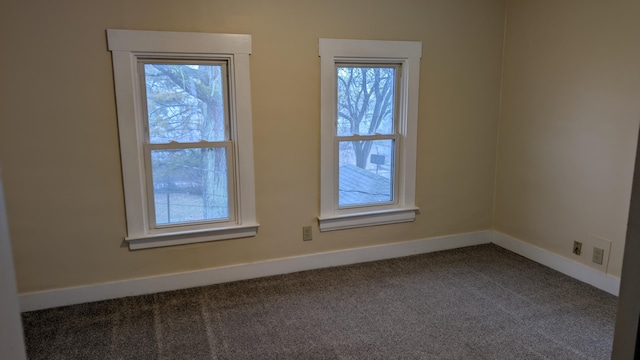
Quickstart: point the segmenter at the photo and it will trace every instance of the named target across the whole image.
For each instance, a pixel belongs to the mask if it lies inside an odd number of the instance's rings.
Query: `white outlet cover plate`
[[[590,234],[583,245],[583,251],[588,251],[586,259],[586,265],[605,273],[607,272],[610,252],[612,243],[608,240],[593,234]],[[603,257],[602,265],[592,262],[594,248],[599,248],[604,250]]]

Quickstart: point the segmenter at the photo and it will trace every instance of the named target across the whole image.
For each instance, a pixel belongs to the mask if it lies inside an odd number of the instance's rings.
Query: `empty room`
[[[1,74],[0,121],[2,304],[2,359],[40,359],[628,359],[633,359],[638,323],[637,272],[630,265],[640,262],[634,239],[636,225],[634,173],[640,117],[640,2],[633,0],[215,0],[151,1],[5,0],[0,3]]]

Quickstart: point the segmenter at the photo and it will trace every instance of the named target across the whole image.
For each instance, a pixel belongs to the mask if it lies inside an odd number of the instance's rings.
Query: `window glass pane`
[[[212,141],[226,141],[225,126],[225,103],[223,73],[223,65],[181,64],[168,64],[146,63],[144,67],[150,143],[167,143],[171,141],[184,142],[197,142],[201,140]]]
[[[226,154],[226,148],[188,148],[190,149],[151,150],[153,188],[156,225],[215,220],[229,218],[229,209]]]
[[[344,141],[339,143],[339,207],[380,203],[393,201],[394,157],[394,140],[371,140],[369,141]]]
[[[378,133],[383,134],[392,134],[394,130],[394,111],[395,67],[337,66],[337,136],[348,136],[354,134],[365,135]]]

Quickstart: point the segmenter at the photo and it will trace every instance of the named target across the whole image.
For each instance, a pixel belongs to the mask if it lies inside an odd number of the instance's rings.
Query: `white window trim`
[[[319,54],[321,61],[321,204],[319,220],[320,231],[327,231],[413,221],[419,209],[415,204],[416,160],[417,144],[418,100],[420,62],[423,43],[410,41],[348,40],[344,39],[319,39]],[[337,153],[334,144],[336,136],[336,85],[335,64],[342,62],[400,63],[402,67],[402,78],[398,88],[401,93],[399,115],[399,133],[401,137],[401,144],[398,148],[399,154],[397,168],[398,197],[394,204],[346,209],[338,209]]]
[[[259,225],[256,220],[255,207],[255,186],[253,160],[253,146],[249,60],[251,52],[251,35],[144,31],[107,29],[109,49],[112,53],[124,189],[127,224],[127,234],[125,238],[131,250],[255,236]],[[155,56],[194,56],[211,57],[218,55],[230,58],[230,77],[233,81],[234,92],[229,94],[236,115],[232,125],[235,131],[231,134],[235,153],[236,217],[234,224],[208,224],[204,226],[185,226],[159,231],[150,227],[145,180],[145,162],[142,144],[144,139],[142,103],[136,86],[138,57]]]

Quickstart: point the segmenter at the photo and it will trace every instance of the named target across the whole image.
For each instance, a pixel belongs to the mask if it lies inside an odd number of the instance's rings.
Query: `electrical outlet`
[[[312,226],[304,226],[303,229],[303,241],[311,241],[312,239]]]
[[[573,253],[580,256],[581,255],[582,243],[583,242],[574,241],[573,248]]]
[[[604,253],[604,249],[594,247],[593,252],[592,261],[597,264],[602,265],[603,263]]]
[[[585,265],[589,266],[602,272],[607,273],[612,244],[611,241],[597,235],[593,234],[588,234],[589,235],[585,240],[584,244],[588,249],[592,249],[593,252],[591,257],[589,257],[584,261]],[[597,252],[601,250],[602,256]]]

